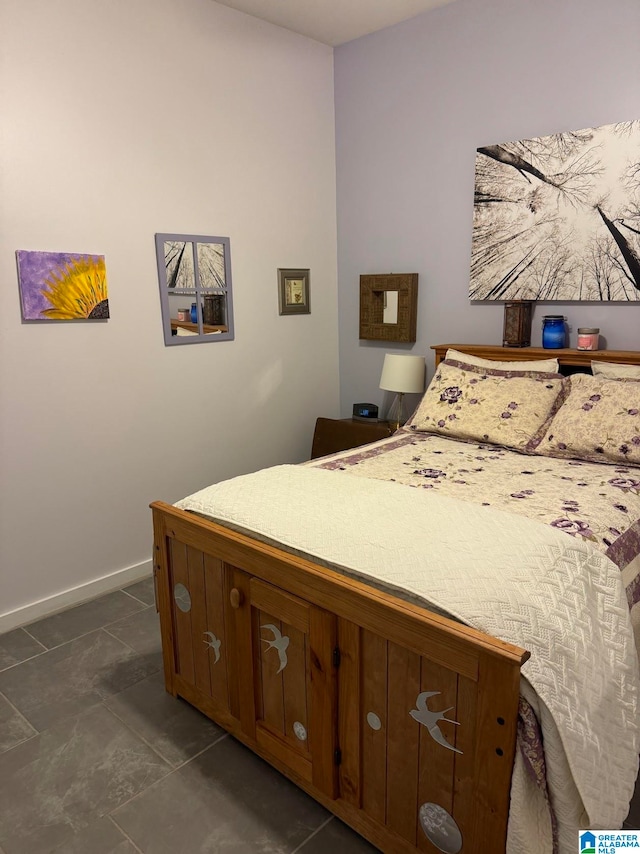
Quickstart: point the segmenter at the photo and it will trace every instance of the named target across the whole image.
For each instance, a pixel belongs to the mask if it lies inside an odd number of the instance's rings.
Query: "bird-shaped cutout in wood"
[[[217,638],[213,632],[209,631],[204,631],[205,638],[204,643],[210,648],[214,650],[215,656],[214,664],[220,660],[220,652],[221,640]]]
[[[416,700],[416,708],[408,713],[420,724],[426,727],[430,735],[436,742],[450,750],[462,754],[462,751],[449,744],[442,733],[438,725],[438,721],[443,720],[456,725],[460,723],[445,717],[446,712],[454,708],[453,706],[438,712],[434,712],[430,711],[427,705],[427,700],[431,697],[441,694],[437,690],[435,692],[423,692],[419,694]]]
[[[288,636],[283,636],[278,628],[272,624],[261,625],[261,629],[269,630],[273,635],[273,640],[269,640],[262,638],[262,642],[267,643],[268,648],[273,648],[277,650],[280,662],[280,666],[276,673],[280,673],[286,666],[288,662],[286,650],[289,645],[290,640]]]

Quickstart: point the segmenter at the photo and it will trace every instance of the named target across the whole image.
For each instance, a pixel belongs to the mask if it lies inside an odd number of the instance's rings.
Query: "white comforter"
[[[280,466],[213,485],[176,504],[311,556],[416,601],[429,603],[474,627],[528,649],[532,656],[522,669],[524,694],[534,705],[543,729],[549,786],[560,826],[560,852],[576,852],[577,827],[619,828],[626,816],[638,769],[640,680],[628,608],[618,568],[588,543],[536,521],[486,507],[394,483],[351,477],[323,470],[294,466]],[[509,850],[515,853],[551,851],[547,811],[516,760],[509,832]]]

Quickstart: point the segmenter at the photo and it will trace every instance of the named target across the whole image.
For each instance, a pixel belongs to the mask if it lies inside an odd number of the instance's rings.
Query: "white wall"
[[[348,414],[353,401],[383,402],[378,385],[385,349],[426,354],[430,373],[434,365],[431,345],[442,343],[502,343],[503,305],[468,302],[475,158],[479,146],[592,127],[640,118],[640,2],[633,0],[458,0],[415,18],[341,46],[335,50],[341,400],[343,414]],[[358,282],[360,273],[418,272],[419,278],[417,341],[412,348],[358,341]],[[640,349],[640,303],[536,303],[531,344],[541,346],[541,316],[560,313],[569,317],[573,347],[578,326],[599,327],[609,349]]]
[[[173,501],[213,481],[273,464],[298,461],[308,457],[316,415],[337,415],[338,397],[333,61],[332,49],[205,0],[55,0],[3,0],[0,24],[0,408],[0,630],[82,594],[82,586],[132,566],[132,574],[146,570],[152,537],[149,501]],[[166,348],[163,342],[154,243],[156,231],[230,236],[236,341]],[[16,249],[98,253],[106,255],[111,320],[100,323],[21,323],[15,256]],[[311,315],[279,317],[277,295],[277,267],[311,268]]]

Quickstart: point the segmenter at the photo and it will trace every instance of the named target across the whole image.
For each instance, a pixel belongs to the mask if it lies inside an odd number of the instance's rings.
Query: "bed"
[[[640,383],[632,377],[562,377],[556,370],[468,365],[475,357],[506,360],[504,348],[436,346],[436,374],[409,424],[388,439],[299,466],[279,466],[209,487],[176,504],[153,502],[154,564],[167,691],[194,704],[384,852],[573,852],[578,827],[617,827],[624,820],[637,772],[639,676],[634,634],[640,611],[640,431],[616,438],[621,412],[631,424],[640,410]],[[594,447],[583,420],[606,417],[606,400],[618,421]],[[562,370],[589,367],[592,353],[555,351]],[[605,351],[596,357],[606,364],[640,366],[640,353]],[[509,361],[544,359],[550,351],[507,350]],[[487,426],[476,414],[495,405],[503,412]]]

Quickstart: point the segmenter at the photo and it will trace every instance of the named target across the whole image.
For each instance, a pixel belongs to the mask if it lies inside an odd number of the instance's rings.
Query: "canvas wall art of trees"
[[[609,301],[640,301],[640,119],[583,130],[480,147],[476,153],[473,234],[469,296],[473,300]]]
[[[109,318],[109,309],[105,260],[103,255],[17,250],[18,277],[23,320],[103,320]]]

